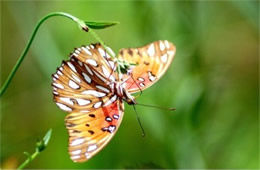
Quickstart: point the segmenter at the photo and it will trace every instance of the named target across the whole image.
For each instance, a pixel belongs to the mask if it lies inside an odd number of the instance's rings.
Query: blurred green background
[[[45,1],[1,1],[1,87],[25,46],[38,20],[49,12],[60,11],[67,12],[82,19],[94,21],[120,21],[119,25],[106,29],[97,31],[98,35],[116,52],[121,48],[142,46],[155,40],[166,39],[173,42],[177,48],[175,59],[166,74],[153,86],[145,91],[138,100],[141,103],[170,107],[176,107],[175,113],[151,108],[137,107],[141,120],[146,132],[146,137],[142,138],[140,129],[133,108],[127,105],[124,119],[116,135],[104,149],[88,162],[79,164],[71,162],[67,150],[68,136],[64,124],[66,113],[60,110],[52,100],[51,75],[74,48],[97,41],[89,34],[79,30],[75,23],[62,17],[55,17],[48,20],[41,27],[29,52],[5,94],[1,99],[1,168],[14,168],[26,159],[23,151],[34,152],[36,140],[44,135],[49,128],[53,128],[53,134],[47,149],[38,156],[27,168],[61,168],[189,168],[259,168],[259,28],[259,1],[161,1],[74,1],[59,1],[53,2]]]

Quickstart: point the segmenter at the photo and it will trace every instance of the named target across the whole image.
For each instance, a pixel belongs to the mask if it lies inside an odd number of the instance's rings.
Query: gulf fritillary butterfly
[[[69,149],[70,158],[75,162],[83,162],[88,160],[101,150],[111,139],[117,130],[122,120],[124,111],[124,107],[123,100],[129,104],[136,104],[135,97],[130,94],[143,90],[152,85],[165,73],[172,61],[176,50],[175,46],[167,40],[162,41],[157,41],[140,48],[132,48],[120,49],[118,59],[113,59],[100,44],[92,44],[88,46],[83,46],[77,49],[70,55],[70,59],[62,62],[62,64],[53,75],[53,83],[52,81],[54,100],[59,108],[70,113],[65,117],[65,122],[69,135]],[[114,54],[112,50],[107,47],[111,54]],[[133,62],[135,65],[128,64]],[[117,69],[121,67],[122,71]]]

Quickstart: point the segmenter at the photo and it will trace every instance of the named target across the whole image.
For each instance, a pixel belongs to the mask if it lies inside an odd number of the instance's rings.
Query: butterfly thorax
[[[128,103],[130,105],[136,104],[137,103],[134,96],[133,96],[119,83],[115,82],[113,85],[114,93],[115,94],[121,99]]]

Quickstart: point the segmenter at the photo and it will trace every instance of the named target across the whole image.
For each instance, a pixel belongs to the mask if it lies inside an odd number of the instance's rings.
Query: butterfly
[[[64,111],[69,112],[65,119],[65,123],[69,136],[69,144],[68,149],[71,159],[75,162],[83,162],[88,160],[101,150],[112,138],[118,129],[122,120],[124,113],[124,102],[133,105],[137,103],[134,96],[131,94],[145,90],[159,80],[169,67],[174,57],[176,50],[175,46],[170,42],[166,40],[159,40],[139,48],[124,48],[120,50],[117,58],[113,57],[116,54],[108,47],[104,47],[98,43],[80,47],[75,49],[70,55],[69,60],[63,61],[61,65],[52,76],[53,97],[58,107]]]

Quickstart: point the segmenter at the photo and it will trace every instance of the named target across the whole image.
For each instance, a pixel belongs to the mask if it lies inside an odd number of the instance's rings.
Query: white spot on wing
[[[80,52],[77,48],[77,50],[75,50],[75,53],[80,54]]]
[[[155,48],[153,43],[152,43],[147,50],[148,55],[151,56],[151,57],[155,55]]]
[[[61,77],[63,74],[61,71],[57,71],[57,75],[58,73]]]
[[[59,93],[55,91],[53,91],[53,94],[58,95]]]
[[[58,78],[60,77],[56,74],[54,74],[54,77]]]
[[[141,82],[141,83],[138,84],[142,87],[146,86],[145,85],[145,84]]]
[[[102,48],[98,48],[98,50],[102,57],[105,57],[105,52]]]
[[[107,93],[111,92],[109,90],[109,89],[106,88],[102,86],[98,85],[96,85],[97,88]]]
[[[71,80],[69,80],[69,86],[74,89],[78,89],[80,86],[73,81]]]
[[[119,115],[115,114],[113,116],[114,119],[119,119]]]
[[[102,70],[105,76],[113,81],[115,81],[114,75],[113,77],[112,75],[112,69],[110,73],[106,68],[104,68],[106,67],[102,65]]]
[[[111,122],[112,122],[112,118],[108,116],[108,117],[105,118],[106,121]]]
[[[175,52],[176,51],[167,51],[167,52],[169,56],[173,56]]]
[[[115,126],[111,126],[111,124],[108,129],[108,131],[112,132],[111,133],[115,131],[116,127]]]
[[[87,152],[91,152],[97,149],[97,145],[90,145],[87,150]]]
[[[52,84],[58,88],[63,89],[64,89],[64,86],[60,84],[56,83],[54,83]]]
[[[114,96],[109,99],[104,105],[104,106],[108,106],[109,105],[115,101],[116,101],[117,97],[115,94]]]
[[[170,48],[170,45],[168,41],[166,39],[165,42],[166,48]]]
[[[72,151],[71,154],[76,155],[77,155],[81,153],[81,152],[80,148],[79,150]]]
[[[72,109],[65,105],[57,102],[58,103],[56,103],[59,108],[65,111],[72,111]]]
[[[82,47],[83,49],[86,53],[86,54],[91,55],[93,54],[87,49],[88,48]]]
[[[71,146],[74,146],[82,144],[84,142],[84,138],[80,138],[73,140],[71,144]]]
[[[89,153],[85,153],[86,158],[89,159],[90,159],[91,155]]]
[[[73,105],[73,102],[69,99],[71,98],[61,97],[60,96],[60,100],[68,104]]]
[[[86,105],[92,102],[90,100],[82,99],[76,99],[76,100],[80,106]]]
[[[80,83],[81,81],[78,77],[72,74],[73,79],[74,79],[78,82]]]
[[[149,78],[150,81],[154,81],[156,78],[149,70],[148,74]]]
[[[97,62],[93,59],[86,59],[86,62],[96,67],[98,66]]]
[[[79,65],[82,66],[83,66],[83,63],[82,62],[78,60]]]
[[[146,81],[145,80],[144,78],[140,77],[137,79],[142,82]]]
[[[95,108],[97,108],[101,107],[102,103],[101,101],[96,103],[92,106]]]
[[[152,81],[153,81],[157,78],[153,76],[149,76],[149,80]]]
[[[107,95],[104,93],[93,90],[87,90],[80,93],[82,94],[91,95],[97,97],[103,97]]]
[[[104,82],[108,81],[105,79],[105,78],[95,71],[93,71],[98,78]]]
[[[68,66],[75,72],[77,72],[75,67],[74,66],[71,62],[68,62]]]
[[[159,46],[161,51],[164,51],[165,47],[164,43],[161,41],[160,40]]]
[[[105,76],[108,77],[111,75],[107,69],[106,70],[105,66],[102,65],[102,70]]]
[[[85,113],[91,112],[88,110],[80,110],[80,112]]]
[[[85,64],[84,65],[86,69],[89,73],[91,75],[93,75],[93,73],[89,67]]]
[[[168,62],[167,61],[167,54],[165,54],[161,56],[161,61],[164,63]]]
[[[80,157],[80,155],[73,155],[75,156],[71,156],[72,161],[73,160],[81,158]]]
[[[84,78],[87,82],[87,83],[91,83],[91,79],[88,75],[83,72],[82,73],[82,74]]]

